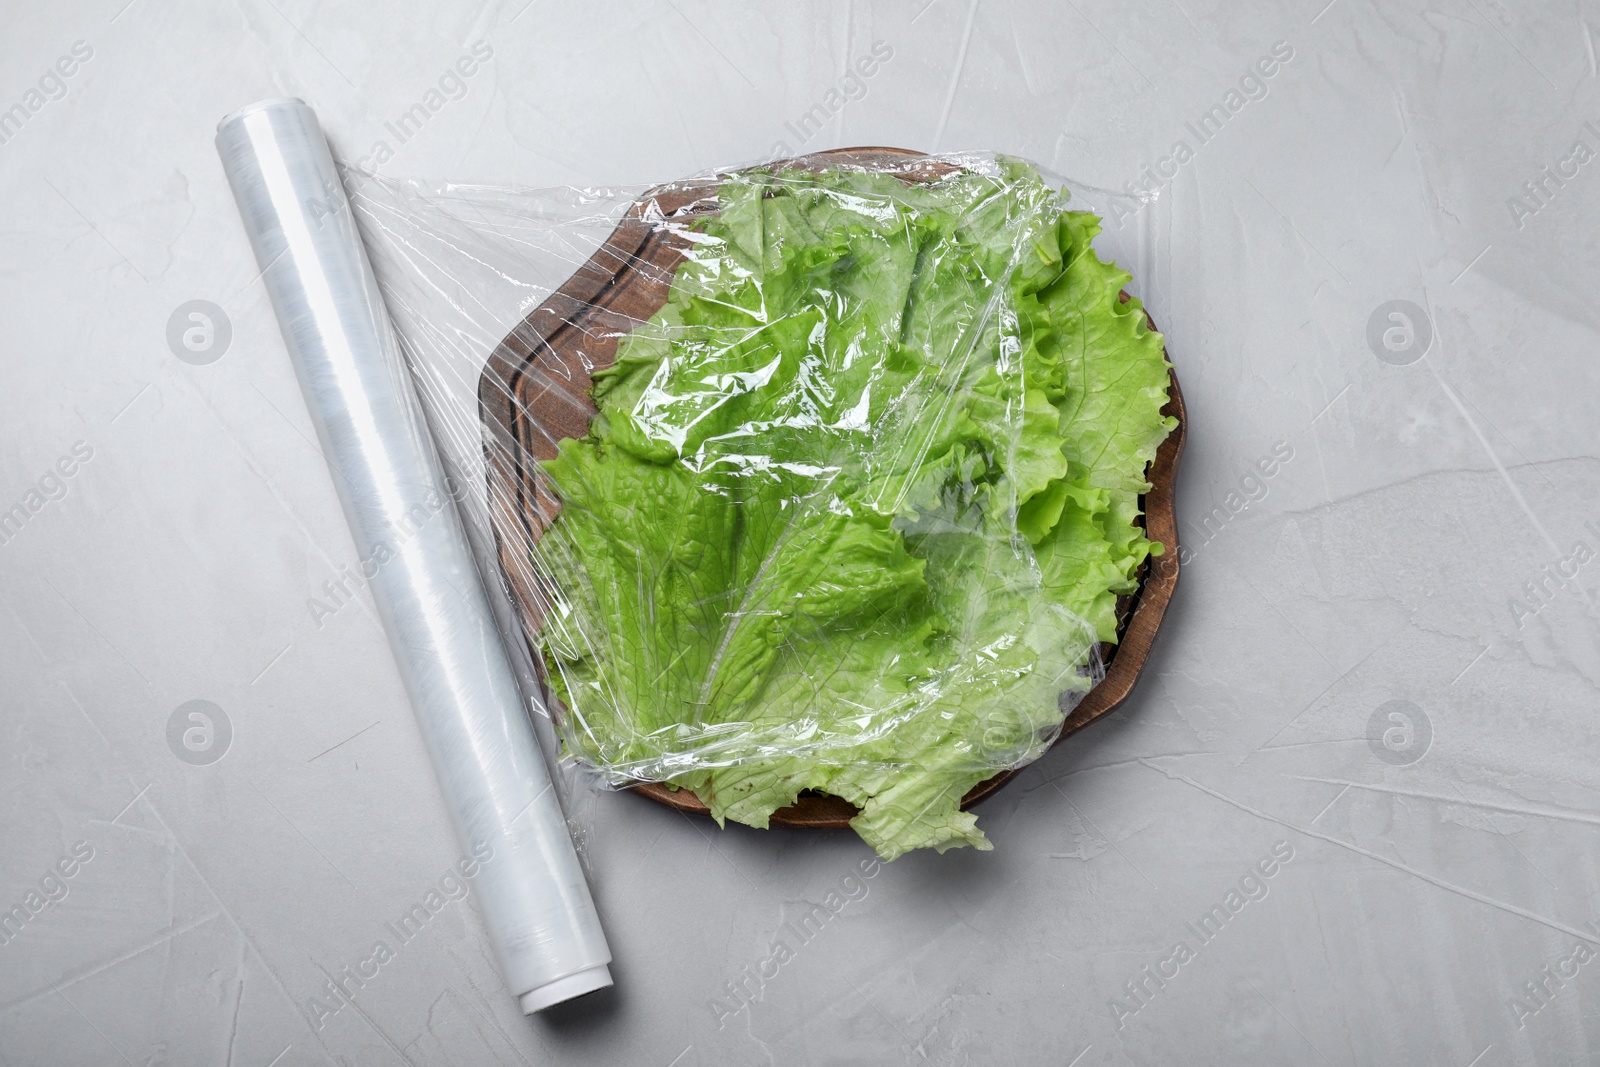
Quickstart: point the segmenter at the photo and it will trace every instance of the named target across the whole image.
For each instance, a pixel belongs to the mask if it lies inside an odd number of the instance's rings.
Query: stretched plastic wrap
[[[807,790],[836,795],[860,809],[850,824],[886,858],[916,847],[990,846],[960,800],[974,784],[1039,756],[1102,673],[1102,651],[1117,639],[1118,599],[1134,592],[1148,556],[1161,554],[1139,523],[1147,466],[1167,432],[1168,365],[1123,272],[1093,252],[1098,217],[1067,208],[1067,193],[1022,160],[858,149],[725,172],[643,190],[525,190],[396,182],[354,172],[347,175],[409,363],[453,474],[485,491],[466,506],[484,564],[503,574],[509,625],[525,645],[566,754],[618,785],[660,781],[695,793],[716,817],[761,826]]]

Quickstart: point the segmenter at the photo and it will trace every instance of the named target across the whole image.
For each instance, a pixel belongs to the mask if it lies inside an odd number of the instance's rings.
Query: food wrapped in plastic
[[[961,800],[974,784],[1040,756],[1101,672],[1101,651],[1117,638],[1117,598],[1133,593],[1147,557],[1164,551],[1141,528],[1146,469],[1167,433],[1168,362],[1122,272],[1091,248],[1100,223],[1027,162],[996,156],[915,157],[861,151],[746,168],[642,191],[523,191],[395,183],[353,174],[363,221],[435,430],[459,475],[487,488],[475,522],[494,555],[566,751],[618,785],[657,780],[695,793],[717,817],[760,827],[807,789],[842,797],[860,810],[850,825],[886,859],[919,847],[990,846]]]

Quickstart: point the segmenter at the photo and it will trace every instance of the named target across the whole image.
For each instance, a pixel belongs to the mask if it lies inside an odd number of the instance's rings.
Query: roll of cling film
[[[326,140],[312,109],[296,99],[255,103],[222,120],[216,142],[361,558],[379,561],[368,581],[464,852],[490,856],[476,881],[480,906],[509,988],[529,1013],[610,985],[610,952],[463,529]]]

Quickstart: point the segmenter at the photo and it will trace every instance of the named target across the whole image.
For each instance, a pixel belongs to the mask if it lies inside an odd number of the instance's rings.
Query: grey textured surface
[[[1597,881],[1600,514],[1595,228],[1600,121],[1594,7],[1465,0],[1233,5],[1186,0],[765,7],[680,2],[569,9],[521,0],[449,11],[408,0],[378,9],[263,0],[211,5],[108,2],[9,8],[0,56],[1,169],[0,510],[21,506],[0,535],[0,909],[23,908],[0,944],[0,1064],[1077,1064],[1561,1064],[1593,1062],[1600,1032],[1600,897]],[[1178,496],[1189,566],[1143,681],[1124,710],[1049,754],[980,810],[996,851],[910,856],[864,875],[865,846],[850,836],[715,829],[627,796],[581,794],[575,805],[616,958],[617,991],[526,1021],[503,990],[471,899],[446,888],[426,929],[401,944],[384,927],[437,887],[460,859],[370,601],[315,620],[306,604],[355,554],[210,141],[222,112],[271,94],[306,97],[352,161],[388,142],[384,174],[544,185],[642,183],[790,150],[857,144],[1011,151],[1107,189],[1161,167],[1160,198],[1105,234],[1167,335],[1193,418]],[[386,130],[479,41],[493,53],[405,144]],[[894,54],[846,97],[827,95],[876,40]],[[232,336],[181,338],[194,300],[220,307]],[[1294,52],[1269,78],[1241,82],[1278,41]],[[1191,127],[1216,104],[1228,118],[1202,142]],[[843,103],[809,138],[793,124]]]

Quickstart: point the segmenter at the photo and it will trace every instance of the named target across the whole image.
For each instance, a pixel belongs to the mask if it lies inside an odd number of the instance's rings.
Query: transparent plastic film
[[[463,509],[485,561],[500,570],[515,626],[566,752],[617,786],[656,781],[694,792],[716,817],[761,826],[808,790],[843,798],[860,811],[850,824],[886,858],[919,847],[990,846],[961,800],[979,782],[1039,757],[1075,704],[1101,677],[1126,602],[1159,545],[1145,537],[1139,512],[1147,468],[1167,432],[1168,364],[1124,273],[1091,248],[1100,223],[1025,161],[856,149],[709,175],[645,190],[513,190],[417,184],[346,175],[423,402],[452,474],[482,489]]]
[[[508,985],[528,1013],[609,985],[611,954],[505,649],[501,631],[463,528],[450,505],[451,486],[443,472],[321,128],[312,109],[297,99],[276,99],[251,105],[222,120],[216,143],[353,536],[463,852],[483,861],[475,892]]]

